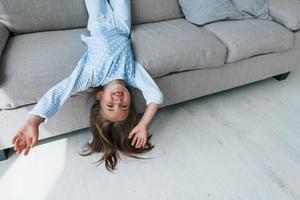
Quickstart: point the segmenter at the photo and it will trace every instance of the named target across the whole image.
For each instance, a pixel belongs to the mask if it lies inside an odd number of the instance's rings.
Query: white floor
[[[81,157],[78,153],[83,145],[91,136],[87,129],[42,141],[27,157],[14,154],[7,160],[0,163],[0,200],[17,200],[21,199],[42,200],[58,200],[62,199],[83,200],[105,199],[103,200],[129,199],[190,200],[194,199],[241,200],[300,200],[300,70],[290,73],[288,79],[280,82],[274,79],[269,79],[162,109],[158,113],[150,128],[150,132],[153,136],[154,150],[146,155],[153,159],[143,160],[136,160],[123,157],[114,173],[107,172],[103,164],[97,167],[92,162],[98,160],[98,154],[87,157]]]

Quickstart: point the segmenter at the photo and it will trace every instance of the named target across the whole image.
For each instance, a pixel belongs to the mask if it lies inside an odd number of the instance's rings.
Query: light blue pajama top
[[[130,0],[85,0],[86,6],[89,14],[89,18],[87,28],[90,32],[90,37],[81,33],[81,39],[88,47],[80,59],[77,65],[69,77],[66,78],[48,90],[29,113],[41,116],[45,119],[43,123],[47,123],[48,119],[52,117],[62,106],[67,99],[78,92],[86,90],[90,87],[96,87],[100,85],[104,85],[116,79],[123,79],[127,85],[137,88],[141,91],[146,101],[147,105],[151,103],[162,104],[164,98],[162,92],[149,74],[133,57],[130,40],[131,20],[131,7]]]

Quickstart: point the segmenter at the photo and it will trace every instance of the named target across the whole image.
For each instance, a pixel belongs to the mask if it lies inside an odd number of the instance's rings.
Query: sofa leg
[[[8,148],[6,149],[0,150],[0,161],[7,160],[9,156],[9,154],[10,148]]]
[[[287,78],[290,72],[285,72],[287,73],[280,74],[272,77],[279,81],[284,80]]]

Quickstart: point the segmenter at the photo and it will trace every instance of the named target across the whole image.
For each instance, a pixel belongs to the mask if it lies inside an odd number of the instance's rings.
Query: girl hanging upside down
[[[90,32],[90,36],[81,35],[81,40],[87,45],[87,49],[83,54],[70,76],[58,83],[45,93],[32,110],[28,113],[29,117],[15,135],[11,141],[19,155],[24,148],[24,154],[27,155],[30,149],[37,144],[39,133],[39,125],[46,122],[61,108],[63,104],[70,96],[82,91],[84,91],[91,87],[97,88],[95,95],[95,103],[92,105],[90,115],[90,129],[93,135],[92,143],[88,143],[88,148],[83,151],[88,153],[80,155],[89,155],[95,152],[101,152],[102,156],[99,162],[105,161],[105,165],[108,170],[113,170],[116,166],[119,155],[118,152],[131,157],[140,158],[135,154],[144,153],[155,147],[149,142],[148,129],[150,123],[157,111],[164,98],[162,92],[152,78],[142,66],[134,59],[131,47],[130,37],[131,25],[131,9],[130,0],[85,0],[86,5],[89,16],[87,28]],[[140,89],[146,101],[147,107],[140,120],[131,103],[131,97],[129,86]]]

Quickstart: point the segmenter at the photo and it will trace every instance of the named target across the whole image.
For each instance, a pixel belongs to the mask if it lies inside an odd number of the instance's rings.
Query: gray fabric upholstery
[[[192,23],[199,25],[202,25],[213,22],[228,19],[242,19],[242,15],[239,13],[230,0],[178,0],[184,15],[186,19]]]
[[[300,67],[300,31],[295,34],[295,44],[291,50],[283,52],[272,53],[256,56],[236,62],[213,68],[206,68],[171,74],[160,78],[157,78],[156,81],[164,94],[165,100],[162,107],[185,101],[205,95],[235,87],[267,78],[293,70]],[[135,107],[138,112],[144,111],[146,107],[141,92],[137,90],[133,90],[132,93],[135,100]]]
[[[86,9],[84,0],[37,0],[1,0],[0,5],[0,22],[4,23],[8,27],[11,32],[22,33],[35,32],[40,31],[51,30],[66,29],[71,28],[86,27],[87,23],[88,15]]]
[[[283,73],[294,69],[297,62],[299,62],[300,46],[300,34],[298,34],[296,46],[293,50],[279,53],[274,53],[257,56],[235,63],[228,64],[219,67],[194,70],[176,73],[159,78],[155,80],[165,95],[165,101],[161,107],[181,102],[206,95],[216,92],[235,87]],[[89,116],[90,108],[93,102],[93,95],[89,100],[86,92],[81,95],[70,97],[64,105],[46,125],[41,124],[40,129],[40,139],[47,138],[84,128],[89,127]],[[12,110],[0,110],[0,122],[1,132],[6,134],[1,134],[0,149],[11,147],[10,141],[14,134],[28,116],[27,113],[33,108],[34,104],[25,106]],[[142,112],[145,107],[144,101],[139,91],[133,88],[133,98],[136,100],[134,105],[138,112]]]
[[[247,20],[229,21],[225,21],[213,23],[203,27],[211,31],[213,33],[227,46],[228,50],[227,63],[234,62],[251,57],[252,56],[273,52],[279,52],[288,50],[292,48],[294,43],[294,34],[279,24],[268,20],[252,19],[245,19]]]
[[[132,4],[132,23],[134,24],[138,24],[150,22],[155,22],[164,20],[168,20],[178,18],[182,18],[183,16],[179,5],[177,0],[131,0]]]
[[[36,102],[45,92],[72,72],[81,56],[86,48],[85,44],[80,39],[80,33],[88,34],[87,29],[74,29],[76,30],[71,30],[44,32],[30,34],[26,34],[12,37],[8,40],[7,46],[0,64],[1,68],[0,79],[0,109],[9,109]]]
[[[25,33],[41,31],[66,29],[77,28],[83,28],[87,26],[88,14],[86,9],[84,0],[29,0],[0,0],[0,22],[4,23],[8,27],[11,32],[20,33]],[[148,22],[153,22],[182,17],[182,14],[179,6],[177,0],[132,0],[132,23],[136,24]]]
[[[300,1],[298,0],[269,0],[270,8],[270,14],[273,18],[273,20],[283,25],[291,30],[299,30],[300,28]]]
[[[78,29],[76,30],[69,30],[45,32],[23,35],[12,37],[9,41],[1,64],[3,68],[0,77],[0,109],[10,109],[37,102],[44,93],[58,82],[62,80],[72,72],[86,47],[80,39],[80,33],[88,34],[86,29]],[[162,76],[171,72],[188,70],[206,67],[214,67],[224,64],[226,55],[226,48],[210,33],[207,30],[199,28],[187,22],[183,19],[179,19],[166,22],[162,22],[140,25],[135,25],[132,32],[133,42],[133,47],[136,51],[137,57],[147,70],[154,77]],[[184,31],[189,32],[189,34],[184,34]]]
[[[1,23],[0,24],[0,58],[1,60],[1,56],[4,49],[9,36],[9,32],[5,25]]]
[[[268,0],[232,0],[232,1],[234,5],[240,13],[242,13],[244,19],[250,18],[265,19],[272,20],[272,17],[270,17],[269,12],[269,7]]]
[[[199,68],[214,67],[222,65],[225,61],[226,53],[226,47],[212,34],[208,31],[190,23],[184,19],[176,19],[161,22],[137,25],[138,26],[133,26],[131,36],[132,42],[132,46],[135,57],[144,67],[148,69],[152,76],[156,77],[165,75],[172,72],[190,70]]]

